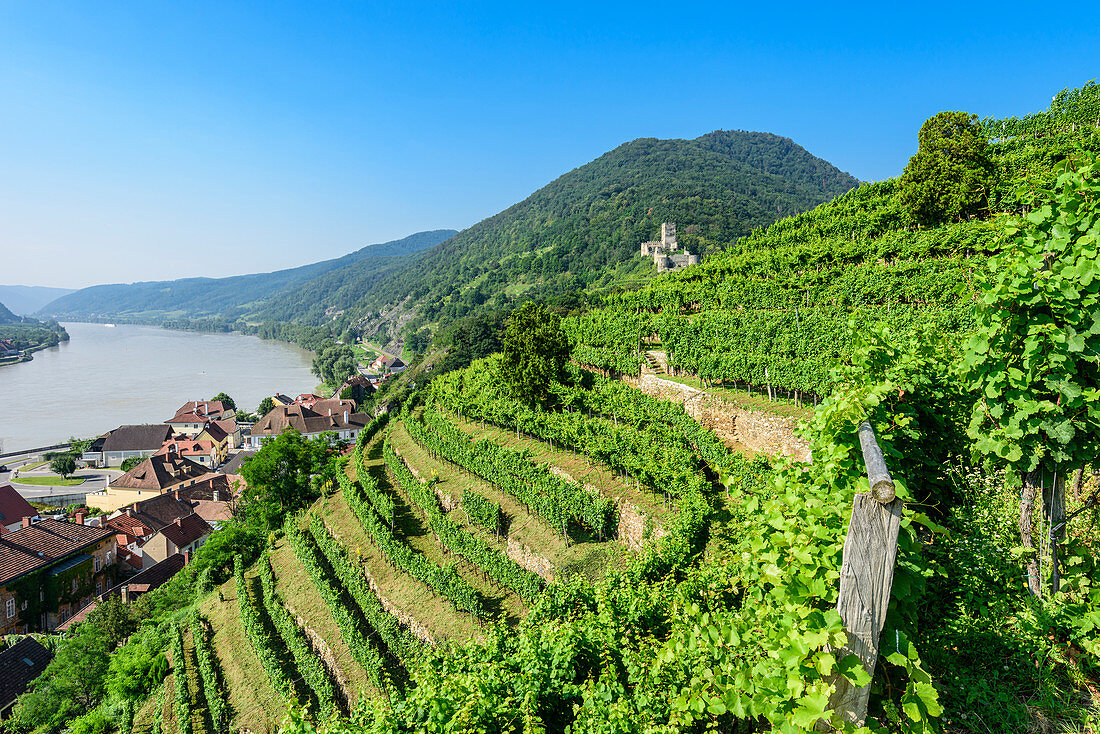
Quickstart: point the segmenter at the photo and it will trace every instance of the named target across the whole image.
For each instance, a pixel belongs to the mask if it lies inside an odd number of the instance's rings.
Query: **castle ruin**
[[[644,257],[652,257],[659,273],[675,270],[699,263],[700,259],[685,249],[680,253],[676,232],[676,225],[672,221],[661,224],[661,237],[659,241],[649,241],[641,243],[640,255]]]

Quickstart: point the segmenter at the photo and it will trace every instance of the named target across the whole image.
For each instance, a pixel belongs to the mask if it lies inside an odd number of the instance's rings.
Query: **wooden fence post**
[[[867,673],[873,677],[879,650],[879,640],[890,600],[897,553],[897,543],[903,503],[898,499],[880,447],[869,423],[865,422],[859,426],[859,437],[871,492],[856,494],[844,548],[837,608],[848,636],[848,643],[835,653],[838,662],[850,654],[857,655]],[[862,726],[867,714],[870,685],[856,687],[839,674],[835,679],[835,688],[830,697],[829,706],[845,721]],[[815,728],[822,733],[833,729],[825,720],[819,720]]]

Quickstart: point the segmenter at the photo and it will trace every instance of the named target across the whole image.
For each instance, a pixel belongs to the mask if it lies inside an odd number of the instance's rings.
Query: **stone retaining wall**
[[[284,599],[284,604],[291,615],[305,634],[312,650],[321,660],[326,669],[335,681],[342,700],[342,704],[345,709],[349,709],[353,700],[348,682],[331,648],[322,636],[318,634],[298,612],[288,603]]]
[[[720,438],[729,443],[739,443],[754,451],[770,454],[787,454],[802,462],[810,462],[810,451],[808,443],[796,434],[797,423],[795,419],[763,411],[746,410],[732,405],[699,389],[650,374],[644,374],[639,379],[629,378],[629,382],[646,394],[682,405],[687,414],[702,425],[714,431]]]
[[[653,520],[640,508],[621,497],[614,497],[613,500],[618,510],[619,518],[616,533],[619,540],[629,548],[633,550],[639,550],[649,541],[658,540],[668,534],[662,524]],[[567,481],[576,482],[574,478],[567,472],[555,466],[549,466],[549,472]],[[592,485],[583,482],[582,486],[591,493],[599,495],[600,491]],[[646,533],[646,524],[650,525],[648,537]]]
[[[548,582],[552,582],[554,578],[554,566],[549,560],[533,551],[527,546],[512,537],[507,537],[506,544],[506,555],[526,570],[536,574]]]

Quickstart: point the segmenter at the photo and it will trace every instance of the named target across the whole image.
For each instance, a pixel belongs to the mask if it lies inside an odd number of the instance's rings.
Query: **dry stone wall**
[[[643,374],[636,380],[629,381],[648,395],[680,404],[687,414],[702,425],[712,430],[725,442],[740,444],[754,451],[770,454],[787,454],[802,462],[810,462],[810,451],[808,443],[796,434],[797,420],[763,411],[746,410],[732,405],[699,389],[650,374]]]
[[[641,509],[629,501],[619,497],[612,498],[618,508],[619,520],[616,531],[618,539],[629,548],[633,550],[640,550],[644,544],[652,540],[658,540],[668,534],[662,524],[654,520]],[[549,471],[567,481],[576,482],[574,478],[567,472],[555,466],[549,466]],[[599,490],[591,484],[583,483],[584,489],[599,496]]]

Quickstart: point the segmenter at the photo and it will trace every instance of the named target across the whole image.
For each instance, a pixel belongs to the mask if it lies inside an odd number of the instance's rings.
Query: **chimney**
[[[172,491],[172,495],[177,501],[181,499],[179,489],[177,488],[173,490]]]
[[[213,492],[213,501],[218,502],[220,501],[220,494],[219,490],[215,489]]]
[[[83,525],[85,518],[85,512],[77,512],[75,515],[75,523],[79,525]]]
[[[121,588],[121,598],[123,604],[130,604],[130,598],[129,585],[123,585]]]
[[[184,565],[189,565],[191,558],[191,550],[184,550],[182,553]]]
[[[32,523],[32,516],[26,516],[22,518],[22,528],[29,528]]]
[[[349,414],[347,410],[345,410],[343,419],[345,426],[348,422],[349,418]]]
[[[332,414],[332,410],[330,407],[328,410],[328,415],[330,418]]]
[[[131,507],[127,507],[126,506],[125,511],[126,516],[130,517],[134,517],[134,509]]]

